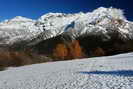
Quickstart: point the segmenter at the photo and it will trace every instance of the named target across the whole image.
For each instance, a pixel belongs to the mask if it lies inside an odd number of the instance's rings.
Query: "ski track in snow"
[[[129,53],[127,54],[123,54],[114,56],[102,57],[90,58],[77,60],[58,62],[53,62],[49,63],[37,64],[15,68],[9,68],[8,70],[2,71],[0,73],[0,89],[133,89],[133,53]]]

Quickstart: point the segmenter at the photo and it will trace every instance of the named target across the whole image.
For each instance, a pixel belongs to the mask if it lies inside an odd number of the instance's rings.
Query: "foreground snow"
[[[58,62],[49,63],[30,65],[32,66],[27,66],[16,68],[9,68],[8,70],[0,72],[0,89],[133,89],[133,53],[128,53],[130,54],[124,54],[113,56],[107,57],[103,57],[91,58],[79,60],[68,61]]]

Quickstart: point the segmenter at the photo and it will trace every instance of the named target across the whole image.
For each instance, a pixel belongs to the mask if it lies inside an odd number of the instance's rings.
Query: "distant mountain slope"
[[[108,8],[100,7],[92,12],[84,13],[82,12],[74,14],[55,13],[49,13],[42,16],[37,20],[34,20],[19,16],[18,16],[14,18],[0,23],[0,40],[1,38],[0,44],[13,44],[22,40],[23,41],[29,41],[33,39],[34,39],[33,44],[36,44],[41,41],[44,40],[51,38],[66,32],[70,33],[70,37],[71,35],[73,39],[84,34],[90,35],[88,34],[100,35],[104,35],[102,36],[107,40],[111,37],[107,34],[113,31],[111,30],[115,30],[120,33],[122,38],[131,39],[133,38],[133,26],[132,22],[126,20],[126,19],[124,16],[122,11],[118,9],[112,8]],[[39,35],[39,39],[37,38]]]
[[[41,32],[39,30],[38,32],[38,27],[37,27],[34,25],[36,21],[34,21],[34,20],[19,16],[16,17],[10,20],[6,20],[6,21],[0,23],[0,35],[1,33],[0,38],[1,39],[0,44],[2,45],[6,44],[11,45],[15,43],[17,43],[23,41],[30,40],[35,36]]]
[[[0,88],[3,89],[20,89],[18,88],[25,89],[133,89],[133,64],[132,66],[133,60],[132,61],[133,55],[133,53],[129,53],[127,54],[123,54],[114,56],[104,57],[91,58],[87,59],[78,60],[59,62],[48,63],[42,64],[38,64],[16,68],[9,68],[8,70],[2,71],[0,73]]]

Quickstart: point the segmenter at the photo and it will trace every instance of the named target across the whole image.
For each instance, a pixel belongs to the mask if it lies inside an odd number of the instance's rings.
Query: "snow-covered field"
[[[0,89],[133,89],[133,53],[129,53],[127,54],[123,54],[114,56],[104,57],[91,58],[79,60],[66,61],[60,62],[55,62],[40,64],[36,64],[29,66],[20,67],[16,68],[9,68],[8,70],[0,72]]]

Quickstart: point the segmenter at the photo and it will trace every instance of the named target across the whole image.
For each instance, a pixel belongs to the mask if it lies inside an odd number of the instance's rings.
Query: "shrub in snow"
[[[106,54],[104,50],[101,48],[100,47],[96,48],[92,53],[92,56],[104,56]]]
[[[45,62],[50,61],[50,58],[49,58],[44,55],[40,55],[36,53],[34,53],[30,51],[0,51],[0,70],[2,70],[6,68],[7,67],[15,67],[27,65],[32,64]]]
[[[32,63],[30,58],[29,55],[24,52],[20,52],[6,51],[1,51],[0,54],[0,65],[5,66],[3,67],[14,66],[20,66],[28,64],[31,64]]]

